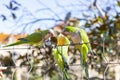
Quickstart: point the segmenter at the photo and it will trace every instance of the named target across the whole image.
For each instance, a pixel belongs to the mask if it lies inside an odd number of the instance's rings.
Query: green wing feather
[[[15,43],[4,46],[2,47],[7,47],[12,46],[19,45],[27,43],[28,43],[30,42],[22,41],[17,41],[19,42],[15,42]]]
[[[85,30],[81,29],[79,29],[81,37],[82,37],[83,42],[87,44],[89,50],[91,51],[92,47],[91,49],[91,45],[89,39],[89,38]]]
[[[20,38],[19,41],[12,44],[10,44],[2,47],[6,47],[13,46],[23,44],[29,44],[34,45],[32,44],[37,44],[42,41],[45,35],[48,34],[49,31],[47,30],[41,30],[43,31],[33,33],[29,35],[24,38]]]
[[[56,47],[58,48],[53,49],[53,51],[54,57],[62,72],[64,76],[65,80],[69,80],[69,75],[68,75],[66,67],[68,67],[68,47],[70,46],[68,46],[70,43],[70,42],[67,37],[64,36],[66,41],[66,42],[67,43],[63,44],[67,46],[63,46],[64,45],[60,46]],[[61,36],[63,36],[62,34]],[[68,45],[66,45],[66,44],[67,44]]]
[[[81,53],[80,55],[80,59],[81,63],[85,70],[85,73],[88,79],[89,76],[88,71],[88,62],[87,58],[88,60],[87,55],[90,50],[91,52],[91,44],[88,42],[90,42],[87,34],[86,31],[77,27],[68,26],[67,28],[66,26],[66,31],[70,32],[74,32],[73,33],[77,31],[81,32],[80,33],[80,37],[81,37],[84,44],[80,45],[76,45],[77,47],[77,49],[79,49]]]
[[[87,45],[86,44],[82,44],[81,47],[81,56],[80,54],[81,58],[80,59],[81,63],[83,66],[85,70],[85,75],[86,73],[87,78],[89,78],[88,67],[88,60],[87,55],[89,51]]]
[[[81,32],[80,33],[80,37],[81,37],[83,42],[86,43],[90,51],[91,51],[92,47],[91,49],[91,43],[90,45],[89,41],[90,43],[89,38],[85,30],[80,28],[71,26],[68,26],[64,29],[69,32],[73,32],[73,33],[77,31]]]

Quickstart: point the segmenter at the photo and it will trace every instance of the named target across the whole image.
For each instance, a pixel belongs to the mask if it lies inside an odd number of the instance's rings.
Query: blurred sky
[[[53,18],[57,20],[60,19],[64,20],[64,18],[68,12],[70,12],[72,13],[72,17],[85,18],[83,15],[83,14],[91,16],[90,17],[90,18],[94,16],[95,15],[99,15],[97,9],[91,9],[89,8],[91,4],[92,4],[94,0],[16,0],[17,2],[21,4],[21,6],[19,6],[19,9],[15,11],[12,11],[6,8],[5,5],[9,5],[10,0],[1,0],[0,3],[0,15],[2,14],[6,16],[8,20],[2,21],[2,19],[0,16],[0,33],[32,33],[35,29],[39,28],[43,29],[47,29],[52,27],[56,24],[58,24],[55,21],[51,20],[44,20],[37,22],[36,22],[32,24],[26,24],[35,20],[39,19],[48,18]],[[110,10],[108,14],[111,16],[112,16],[116,15],[116,11],[119,12],[120,12],[120,7],[117,7],[117,1],[115,0],[97,0],[97,4],[103,9],[104,12],[109,6],[111,10]],[[12,18],[11,13],[15,13],[17,17],[15,20]],[[16,6],[15,4],[14,6]]]

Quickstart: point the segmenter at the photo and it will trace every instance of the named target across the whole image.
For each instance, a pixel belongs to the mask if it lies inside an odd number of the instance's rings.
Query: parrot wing
[[[4,47],[8,47],[12,46],[19,45],[27,43],[30,43],[27,41],[19,41],[8,45],[2,46]]]
[[[27,44],[25,43],[33,45],[34,44],[38,44],[40,41],[41,43],[45,35],[47,35],[49,31],[47,30],[41,30],[43,31],[33,33],[29,35],[24,38],[19,38],[18,40],[20,41],[7,45],[2,47],[16,46],[14,45],[16,45]]]
[[[87,44],[89,51],[92,51],[91,44],[90,45],[89,41],[90,43],[89,38],[85,30],[81,29],[79,29],[81,37],[84,43]]]
[[[88,53],[91,49],[91,45],[90,45],[88,36],[85,30],[81,29],[77,27],[68,26],[67,28],[66,26],[66,31],[73,32],[73,33],[77,31],[79,31],[80,35],[81,39],[82,37],[83,44],[81,45],[76,45],[77,47],[76,48],[81,52],[80,57],[80,59],[81,63],[85,70],[85,73],[88,79],[89,76],[88,71],[88,56],[87,58]]]
[[[57,39],[58,43],[58,47],[57,48],[59,52],[62,56],[65,62],[68,63],[69,62],[68,59],[68,48],[70,44],[70,42],[68,38],[61,34],[60,34]]]
[[[88,67],[88,60],[87,55],[89,51],[87,45],[86,44],[82,44],[81,47],[81,55],[80,53],[81,58],[80,59],[81,63],[85,70],[85,75],[86,73],[87,78],[89,78]]]
[[[47,30],[41,30],[43,31],[32,33],[34,34],[29,35],[26,37],[24,38],[29,41],[30,41],[30,44],[35,44],[40,42],[40,40],[41,42],[43,38],[47,35],[49,31]]]
[[[60,34],[57,38],[58,44],[57,42],[58,46],[58,47],[54,49],[53,48],[53,52],[55,59],[59,66],[65,78],[65,80],[68,80],[69,78],[69,76],[66,69],[68,68],[68,59],[69,61],[68,56],[68,49],[70,42],[67,37],[63,36],[65,35]]]
[[[57,49],[53,49],[53,53],[55,60],[59,66],[61,71],[62,71],[63,75],[65,78],[65,80],[69,80],[69,76],[65,68],[66,65],[65,64],[61,55],[58,51]]]
[[[42,34],[40,32],[36,32],[32,34],[27,36],[28,37],[26,37],[20,40],[24,41],[22,40],[27,40],[31,43],[28,44],[34,44],[39,43],[42,39]]]
[[[90,42],[89,39],[89,38],[85,30],[83,29],[79,29],[81,28],[71,26],[67,26],[65,29],[66,31],[75,33],[75,32],[79,31],[80,35],[80,37],[81,37],[83,42],[86,43],[90,51],[92,50],[91,45],[89,42]]]

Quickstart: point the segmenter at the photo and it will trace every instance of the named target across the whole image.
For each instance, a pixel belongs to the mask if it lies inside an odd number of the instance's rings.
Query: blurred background
[[[18,41],[18,39],[26,36],[38,30],[51,29],[52,29],[57,32],[60,32],[63,28],[65,26],[65,22],[67,22],[66,26],[67,25],[71,25],[75,26],[76,25],[86,30],[89,36],[90,42],[92,46],[92,48],[96,55],[92,56],[90,53],[88,54],[89,62],[89,70],[90,80],[120,80],[120,25],[120,1],[118,0],[62,0],[28,0],[30,1],[24,0],[4,0],[0,1],[0,62],[1,66],[5,66],[8,67],[7,70],[3,71],[4,75],[1,79],[2,80],[61,80],[62,76],[60,75],[62,75],[59,69],[54,60],[53,55],[51,51],[51,47],[47,46],[45,46],[41,48],[31,48],[27,45],[21,45],[12,47],[4,48],[2,46]],[[69,47],[69,53],[68,51],[70,61],[69,62],[69,67],[70,67],[69,71],[68,71],[71,77],[71,80],[87,80],[85,76],[84,72],[80,63],[80,59],[79,52],[74,49],[74,45]],[[69,19],[65,19],[67,15]]]

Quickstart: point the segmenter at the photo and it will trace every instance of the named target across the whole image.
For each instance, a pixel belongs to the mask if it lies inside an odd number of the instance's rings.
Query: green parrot
[[[82,44],[80,47],[81,54],[80,55],[80,60],[83,67],[85,71],[86,77],[89,78],[88,67],[88,60],[87,55],[89,51],[87,45],[86,44]]]
[[[68,38],[62,34],[60,34],[57,38],[58,43],[57,44],[58,46],[57,47],[53,49],[53,53],[55,61],[56,61],[60,68],[60,69],[62,72],[65,79],[65,80],[69,80],[69,76],[67,72],[69,59],[68,58],[68,49],[70,42]]]
[[[80,34],[81,40],[82,38],[83,43],[87,44],[89,51],[91,51],[92,50],[91,45],[89,42],[90,42],[89,39],[89,38],[85,30],[78,27],[67,26],[65,29],[66,31],[74,33],[77,32],[81,33]]]
[[[38,46],[41,42],[42,44],[42,40],[43,41],[45,36],[49,33],[49,30],[42,30],[39,32],[35,32],[29,35],[24,38],[19,38],[18,40],[20,41],[10,44],[9,44],[5,46],[2,47],[16,46],[15,45],[27,44],[34,45],[34,44]]]
[[[80,34],[80,36],[82,40],[83,44],[79,45],[76,45],[75,48],[76,48],[81,52],[80,57],[80,59],[81,63],[85,70],[85,75],[86,73],[87,78],[89,78],[88,69],[88,60],[87,55],[89,51],[92,51],[91,44],[88,42],[90,42],[87,34],[86,31],[77,27],[67,26],[65,29],[66,31],[74,33],[77,32],[81,33]]]

